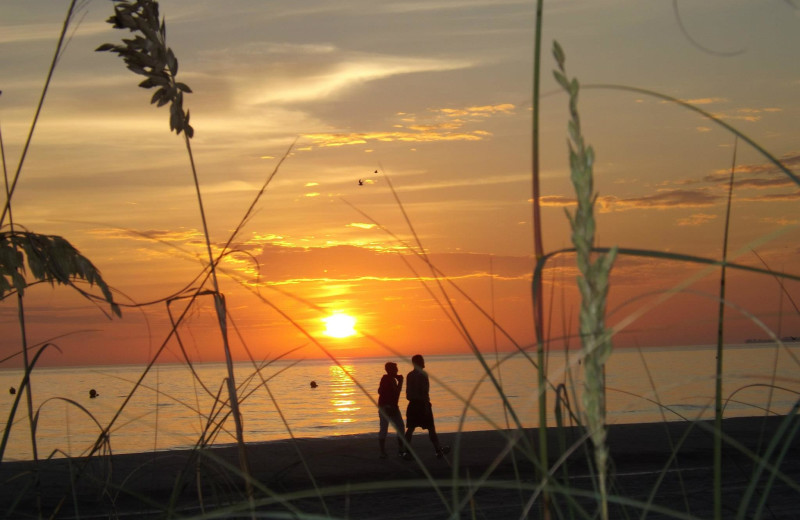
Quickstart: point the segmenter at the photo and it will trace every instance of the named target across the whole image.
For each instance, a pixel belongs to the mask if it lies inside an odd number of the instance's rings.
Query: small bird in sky
[[[364,182],[363,179],[359,179],[358,184],[360,186],[362,186]]]

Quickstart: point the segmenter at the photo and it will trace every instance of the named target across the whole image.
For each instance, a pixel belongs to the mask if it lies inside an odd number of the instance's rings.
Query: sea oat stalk
[[[127,29],[136,34],[133,39],[122,39],[123,45],[103,44],[97,50],[117,53],[124,61],[128,69],[147,78],[138,85],[143,88],[157,88],[151,99],[151,104],[162,106],[169,104],[170,112],[169,125],[179,136],[182,132],[189,159],[204,233],[217,317],[222,339],[228,375],[227,384],[239,450],[239,463],[250,495],[250,480],[243,436],[243,426],[238,404],[232,359],[228,339],[227,314],[224,296],[220,291],[216,271],[216,261],[212,252],[210,239],[198,177],[190,141],[195,132],[189,123],[190,113],[183,110],[183,95],[192,91],[187,85],[176,80],[178,69],[178,62],[172,50],[166,44],[166,33],[165,22],[159,19],[159,6],[156,0],[137,0],[133,2],[122,0],[115,0],[115,14],[107,20],[116,29]]]
[[[604,321],[610,271],[617,252],[616,246],[606,254],[593,255],[596,224],[593,211],[597,196],[593,188],[593,174],[594,154],[593,149],[584,143],[577,106],[579,87],[577,79],[567,80],[564,64],[565,58],[562,48],[554,41],[553,52],[559,68],[554,74],[557,81],[569,96],[570,120],[568,124],[571,179],[577,196],[577,208],[574,215],[567,214],[572,230],[572,241],[575,247],[577,262],[581,275],[577,280],[582,299],[580,314],[580,334],[582,342],[582,353],[585,375],[583,399],[584,411],[588,432],[593,444],[601,502],[602,519],[608,519],[606,474],[607,470],[608,452],[606,443],[604,366],[612,351],[611,332],[606,330]]]

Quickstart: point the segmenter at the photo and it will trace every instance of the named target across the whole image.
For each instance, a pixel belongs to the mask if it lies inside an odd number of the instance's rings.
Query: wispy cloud
[[[689,227],[700,226],[709,222],[717,218],[717,215],[709,214],[697,213],[685,218],[681,218],[676,221],[679,226],[685,226]]]
[[[781,109],[772,107],[754,108],[744,107],[746,108],[740,108],[727,112],[723,112],[714,114],[717,118],[728,120],[738,120],[750,122],[756,122],[761,120],[765,114],[769,114],[782,111]]]
[[[495,105],[475,106],[460,108],[438,108],[430,109],[427,114],[420,115],[402,112],[397,114],[397,120],[391,127],[396,130],[350,133],[306,133],[304,137],[311,140],[315,147],[334,147],[365,144],[372,142],[431,142],[454,141],[479,141],[492,136],[491,132],[481,129],[472,129],[464,128],[472,123],[479,122],[496,115],[508,115],[513,113],[515,108],[513,104],[504,103]]]
[[[180,243],[190,243],[195,242],[201,239],[203,235],[198,229],[183,229],[175,230],[161,229],[137,230],[114,228],[104,228],[90,231],[91,234],[107,238],[117,239],[121,238],[148,241],[158,241]]]
[[[763,162],[765,163],[736,165],[734,172],[734,183],[736,188],[750,188],[761,189],[790,186],[795,184],[787,175],[771,162]],[[730,169],[720,169],[703,178],[704,182],[719,184],[729,182]],[[790,169],[800,167],[800,153],[784,155],[779,160],[786,167]]]
[[[634,210],[712,207],[725,199],[720,187],[726,186],[730,179],[730,169],[720,169],[699,179],[682,179],[661,183],[662,188],[652,194],[634,197],[598,196],[598,209],[602,212],[614,212]],[[753,194],[751,190],[765,191],[770,189],[791,187],[796,184],[771,162],[737,165],[734,177],[734,195],[739,202],[769,202],[794,201],[800,199],[800,192],[764,193]],[[543,206],[565,207],[575,205],[575,198],[560,195],[544,196],[540,201]],[[710,215],[697,214],[675,221],[682,226],[694,226],[702,224],[715,217]],[[800,153],[791,153],[780,158],[781,163],[788,168],[796,168],[800,163]],[[683,186],[683,188],[671,188],[667,186]]]
[[[737,200],[740,200],[752,202],[770,202],[793,201],[800,200],[800,191],[796,191],[792,193],[787,193],[767,194],[745,197],[737,197]]]
[[[785,175],[771,162],[766,162],[757,164],[736,165],[736,173],[764,174],[765,173],[778,173],[781,175]],[[800,153],[793,153],[782,156],[778,160],[789,169],[800,166]],[[715,174],[720,174],[730,171],[728,170],[718,170]]]
[[[349,227],[364,229],[373,229],[377,227],[375,224],[369,223],[365,223],[356,222],[346,225]]]
[[[504,104],[473,106],[458,109],[448,108],[433,109],[432,111],[441,113],[450,117],[488,117],[497,113],[513,113],[516,105],[505,103]]]
[[[762,119],[765,114],[780,112],[783,110],[777,107],[740,107],[712,114],[718,118],[728,120],[738,120],[750,122],[756,122]],[[695,106],[706,107],[712,105],[720,105],[731,102],[729,99],[720,97],[708,97],[704,98],[684,99],[684,102]],[[696,128],[702,132],[709,131],[708,127],[702,126]],[[667,100],[660,103],[669,103]]]
[[[616,211],[623,211],[637,209],[659,209],[705,207],[713,206],[720,200],[721,196],[706,189],[689,190],[679,189],[661,190],[654,194],[639,197],[621,198],[610,196],[599,197],[598,201],[601,211],[605,212]]]
[[[397,141],[408,142],[466,141],[479,141],[486,137],[485,133],[472,132],[472,133],[444,131],[433,129],[418,129],[418,131],[404,132],[380,132],[358,133],[318,133],[306,134],[302,137],[312,140],[313,145],[320,147],[334,147],[365,144],[369,142],[393,142]]]
[[[685,102],[689,104],[696,105],[707,105],[723,103],[729,101],[725,98],[706,97],[708,98],[699,98],[683,100]]]
[[[552,196],[546,196],[540,197],[540,204],[543,206],[562,207],[576,205],[576,199],[557,195]]]
[[[0,44],[15,43],[29,43],[38,41],[53,42],[54,35],[58,35],[61,29],[61,21],[54,23],[23,24],[3,26],[3,32],[0,32]],[[80,22],[76,35],[80,37],[90,35],[108,33],[109,25],[104,22]],[[73,23],[72,28],[77,26]]]
[[[800,224],[800,220],[796,217],[782,216],[777,217],[764,217],[759,221],[770,224],[775,224],[782,227],[787,226],[795,226]]]
[[[461,69],[473,66],[470,61],[381,55],[355,55],[331,51],[317,51],[309,52],[302,48],[302,54],[290,59],[263,62],[264,74],[262,78],[250,78],[239,96],[239,103],[251,105],[259,105],[271,103],[289,103],[312,102],[326,99],[367,83],[399,75],[429,72],[439,72]]]
[[[512,5],[527,5],[524,0],[459,0],[433,1],[427,0],[425,1],[409,1],[395,2],[387,5],[384,9],[390,13],[410,13],[436,11],[455,10],[467,8],[496,7],[503,4]]]

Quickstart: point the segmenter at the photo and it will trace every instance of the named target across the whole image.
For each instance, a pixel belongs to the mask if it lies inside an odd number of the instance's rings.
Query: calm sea
[[[341,367],[328,360],[279,361],[256,370],[249,363],[235,366],[247,443],[298,437],[320,437],[375,432],[379,424],[375,404],[378,385],[386,358],[340,360]],[[195,365],[195,377],[186,365],[164,365],[153,367],[114,422],[110,437],[112,452],[120,453],[193,447],[203,435],[217,445],[235,442],[232,418],[216,429],[222,419],[213,395],[227,395],[222,383],[227,371],[222,363]],[[713,416],[715,349],[706,347],[615,351],[607,367],[608,423],[618,423],[707,418]],[[112,421],[144,370],[142,366],[103,366],[74,368],[36,368],[32,381],[34,408],[38,416],[36,434],[39,457],[85,454],[103,427]],[[794,343],[784,349],[771,345],[729,346],[725,352],[725,376],[726,416],[761,415],[765,409],[785,414],[797,400],[800,389],[800,345]],[[438,431],[447,432],[514,426],[513,420],[504,410],[499,394],[474,356],[429,356],[425,359],[431,379],[431,397]],[[530,360],[517,353],[492,370],[523,427],[538,425],[536,371]],[[565,353],[555,352],[548,357],[548,376],[553,385],[565,384],[570,402],[579,402],[580,372],[576,352],[571,352],[570,373],[565,372]],[[30,459],[32,455],[29,425],[23,399],[12,426],[4,460]],[[0,388],[18,387],[23,373],[19,370],[1,370]],[[15,396],[5,389],[0,400],[0,416],[7,420]],[[549,421],[552,426],[554,391],[548,394]],[[394,358],[406,374],[410,364]],[[487,354],[487,363],[495,365],[495,354]],[[97,398],[89,399],[90,388],[100,393]]]

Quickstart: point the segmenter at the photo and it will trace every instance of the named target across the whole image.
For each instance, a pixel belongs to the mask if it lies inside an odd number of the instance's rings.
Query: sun
[[[322,319],[326,326],[324,333],[327,336],[337,338],[344,338],[352,336],[356,334],[354,327],[357,320],[353,317],[343,313],[336,313],[328,317]]]

